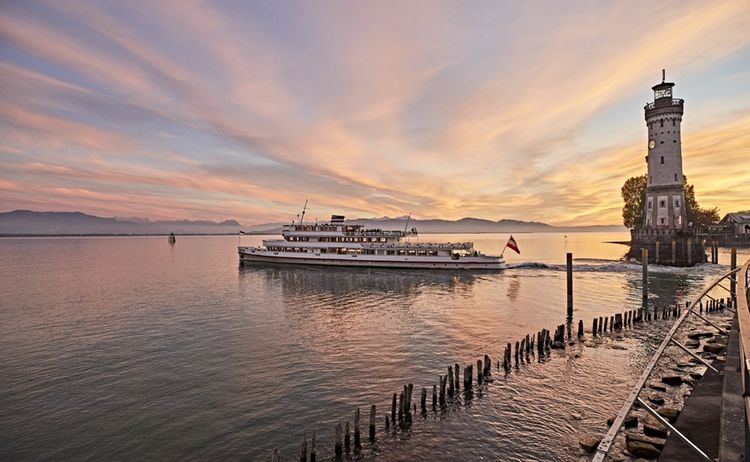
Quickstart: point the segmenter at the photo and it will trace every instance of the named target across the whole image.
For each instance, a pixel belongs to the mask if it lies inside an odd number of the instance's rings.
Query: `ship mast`
[[[308,200],[306,200],[301,213],[299,225],[302,225],[304,221],[304,217],[306,210],[308,202]]]

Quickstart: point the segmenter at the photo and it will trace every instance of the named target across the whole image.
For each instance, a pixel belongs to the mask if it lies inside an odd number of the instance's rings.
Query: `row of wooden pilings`
[[[419,407],[413,400],[414,385],[410,383],[403,385],[403,389],[392,395],[390,413],[385,413],[383,427],[385,433],[409,430],[418,411],[424,419],[430,410],[434,412],[444,409],[450,404],[460,404],[460,397],[463,386],[464,403],[470,401],[475,390],[493,381],[492,372],[493,361],[488,354],[482,359],[477,359],[476,363],[462,367],[457,363],[447,367],[447,374],[438,376],[438,383],[431,386],[431,393],[429,387],[422,387],[420,391]],[[506,343],[501,360],[495,361],[496,370],[502,369],[507,377],[515,366],[518,370],[522,364],[531,364],[531,358],[535,356],[537,363],[545,360],[553,349],[564,349],[568,346],[584,339],[586,335],[583,319],[575,323],[569,321],[557,326],[554,333],[544,328],[535,334],[527,334],[518,341]],[[672,319],[680,316],[683,308],[678,305],[655,307],[651,310],[640,308],[608,316],[594,317],[591,323],[591,335],[597,337],[631,328],[640,323]],[[348,422],[336,424],[334,434],[334,460],[343,460],[345,455],[358,454],[362,448],[362,434],[360,422],[360,408],[354,411],[353,429]],[[307,437],[303,436],[299,456],[300,462],[316,462],[316,437],[313,431],[309,447]],[[377,438],[377,405],[370,405],[367,439],[373,444]],[[719,311],[730,305],[729,300],[715,299],[699,305],[700,312]],[[281,457],[277,448],[273,450],[272,462],[279,462]]]

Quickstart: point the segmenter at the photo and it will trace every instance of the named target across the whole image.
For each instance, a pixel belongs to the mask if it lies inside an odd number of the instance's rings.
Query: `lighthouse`
[[[666,82],[665,71],[662,71],[662,81],[653,86],[653,101],[647,103],[644,108],[644,115],[647,129],[647,183],[642,225],[631,230],[631,243],[629,258],[639,259],[644,255],[642,250],[646,248],[649,261],[659,264],[675,266],[689,266],[706,261],[704,244],[695,234],[694,228],[688,223],[684,190],[681,137],[681,125],[684,108],[684,100],[673,98],[674,82]]]
[[[687,227],[683,179],[681,140],[681,124],[685,100],[673,98],[672,91],[675,83],[665,81],[665,72],[662,71],[662,82],[653,86],[654,100],[644,107],[645,119],[648,131],[647,178],[647,190],[644,214],[644,227],[652,229],[683,229]]]

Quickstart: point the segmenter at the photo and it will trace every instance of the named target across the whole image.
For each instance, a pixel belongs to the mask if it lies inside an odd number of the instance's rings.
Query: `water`
[[[512,268],[503,272],[447,272],[257,266],[239,269],[236,252],[237,236],[179,237],[175,246],[168,245],[165,237],[0,239],[0,460],[269,460],[272,447],[280,447],[285,458],[296,456],[302,434],[317,431],[319,460],[331,457],[334,424],[352,417],[354,408],[378,404],[380,427],[392,393],[406,382],[415,383],[415,396],[454,363],[469,364],[486,353],[497,359],[507,341],[562,323],[566,307],[564,253],[576,255],[575,318],[584,320],[641,306],[640,265],[618,261],[627,248],[607,241],[626,240],[627,234],[517,234],[522,255],[505,252]],[[629,349],[586,348],[578,358],[556,352],[550,361],[525,367],[505,379],[499,378],[470,404],[414,423],[412,432],[395,437],[381,435],[376,448],[365,447],[362,458],[387,461],[484,458],[494,460],[585,460],[575,434],[595,429],[620,406],[646,359],[645,339],[628,338]],[[706,266],[690,269],[651,267],[652,303],[684,302],[727,267]],[[444,241],[472,240],[486,253],[497,253],[508,238],[503,235],[445,235],[420,237]],[[242,245],[260,242],[261,237],[242,237]],[[566,418],[575,411],[582,420]]]

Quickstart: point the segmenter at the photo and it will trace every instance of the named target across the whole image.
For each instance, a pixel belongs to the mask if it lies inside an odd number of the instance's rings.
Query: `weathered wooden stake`
[[[310,458],[310,462],[316,462],[316,435],[314,430],[312,434],[311,447]]]
[[[421,401],[421,412],[422,414],[426,414],[426,402],[427,392],[425,387],[422,387],[421,398],[420,403]]]
[[[456,394],[460,389],[460,386],[459,381],[460,377],[459,364],[455,362],[454,367],[454,382]]]
[[[399,424],[403,426],[404,412],[404,400],[405,398],[403,392],[400,392],[399,395],[398,419]]]
[[[482,362],[481,360],[477,360],[477,386],[481,386],[483,381],[482,370]]]
[[[573,257],[572,253],[567,253],[566,256],[567,278],[567,316],[569,320],[572,320],[573,314],[573,262]]]
[[[385,416],[385,431],[388,432],[390,427],[389,426],[389,416],[387,413]]]
[[[341,424],[337,423],[335,430],[334,444],[335,448],[335,455],[338,460],[340,460],[342,455],[342,443],[341,439],[342,435],[342,431]]]
[[[642,248],[642,297],[644,301],[648,300],[648,248]]]
[[[280,457],[278,448],[274,448],[272,456],[272,462],[280,462]]]
[[[361,449],[360,427],[359,423],[360,419],[360,410],[358,407],[355,411],[354,422],[354,440],[355,450]]]
[[[608,324],[608,318],[606,317],[605,316],[604,321],[603,332],[605,333],[607,332]]]
[[[375,439],[375,434],[376,426],[375,428],[376,410],[376,405],[371,405],[370,413],[369,426],[369,438],[372,443]]]
[[[432,407],[433,411],[436,411],[437,407],[437,385],[435,384],[433,384],[432,401]]]
[[[448,366],[448,373],[447,377],[448,381],[448,396],[453,397],[454,393],[454,375],[453,371],[452,366]]]
[[[300,462],[307,462],[307,441],[305,436],[303,434],[303,439],[301,445],[300,452],[300,456],[299,458]]]
[[[391,419],[395,430],[396,425],[396,421],[395,421],[397,410],[397,394],[393,392],[391,411]]]
[[[596,318],[594,318],[593,321],[593,325],[592,329],[594,337],[595,336],[597,336],[598,328],[597,323],[598,319]]]
[[[583,320],[579,320],[578,325],[577,335],[578,339],[580,339],[584,337],[584,327]]]
[[[344,446],[347,453],[351,452],[350,451],[351,445],[351,439],[350,426],[348,420],[345,424]],[[341,431],[340,424],[338,425],[339,439],[339,443],[340,441],[340,429]]]

